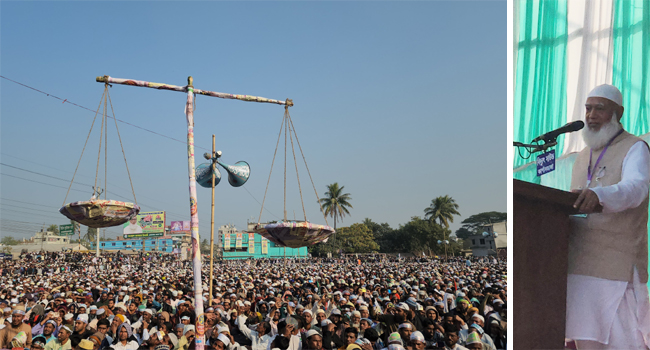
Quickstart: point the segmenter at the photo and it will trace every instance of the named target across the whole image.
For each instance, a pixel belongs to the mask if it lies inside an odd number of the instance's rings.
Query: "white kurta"
[[[640,282],[638,271],[635,266],[633,282],[618,281],[573,274],[568,275],[566,335],[568,339],[594,341],[607,345],[613,349],[643,349],[650,344],[650,301],[647,285]],[[620,212],[640,205],[647,196],[650,186],[650,153],[644,143],[638,142],[630,148],[623,162],[622,177],[619,183],[609,186],[592,188],[603,207],[603,212]]]

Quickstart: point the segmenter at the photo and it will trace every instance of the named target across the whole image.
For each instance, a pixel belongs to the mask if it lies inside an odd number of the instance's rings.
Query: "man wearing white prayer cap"
[[[624,111],[622,93],[613,85],[601,85],[594,88],[589,94],[585,104],[586,110],[583,137],[587,147],[578,154],[573,167],[571,191],[581,193],[573,206],[585,215],[572,217],[572,230],[569,240],[569,266],[568,271],[566,337],[575,340],[578,349],[646,349],[650,342],[650,302],[648,296],[648,192],[650,185],[650,151],[646,142],[624,130],[620,121]]]

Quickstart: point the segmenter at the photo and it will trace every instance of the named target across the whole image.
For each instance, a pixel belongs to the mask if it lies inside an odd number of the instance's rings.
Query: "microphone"
[[[541,140],[548,141],[556,139],[560,135],[565,133],[574,132],[580,130],[585,126],[584,122],[579,120],[579,121],[570,122],[563,126],[559,128],[544,134],[535,138],[530,142],[536,142]]]

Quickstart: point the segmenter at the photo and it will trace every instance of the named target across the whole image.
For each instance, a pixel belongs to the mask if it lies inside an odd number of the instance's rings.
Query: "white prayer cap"
[[[420,331],[416,331],[411,334],[410,339],[411,340],[413,341],[414,340],[421,342],[425,342],[425,339],[423,335]]]
[[[77,321],[82,321],[80,322],[88,323],[88,315],[86,314],[79,314],[77,318]]]
[[[230,340],[227,336],[223,334],[219,334],[217,338],[217,340],[221,341],[225,346],[226,347],[228,347],[230,344]]]
[[[313,329],[310,329],[306,334],[306,338],[309,338],[314,335],[319,335],[320,337],[320,333],[317,331]]]
[[[484,317],[478,314],[474,314],[472,317],[473,319],[475,318],[481,320],[483,322],[485,322]]]
[[[618,88],[612,85],[607,84],[603,84],[596,87],[589,93],[587,97],[600,97],[605,98],[616,103],[617,105],[622,106],[623,102],[622,101],[622,95]]]

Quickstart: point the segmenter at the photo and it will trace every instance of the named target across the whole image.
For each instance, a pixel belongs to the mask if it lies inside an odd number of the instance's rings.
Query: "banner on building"
[[[189,234],[190,232],[190,221],[172,221],[171,224],[171,234]]]
[[[268,240],[266,238],[262,237],[261,240],[261,246],[262,254],[268,254]]]
[[[224,234],[224,250],[228,251],[230,249],[231,241],[231,236],[228,232],[227,234]]]
[[[236,233],[236,249],[241,249],[242,247],[242,233],[240,232],[238,233]]]
[[[156,212],[142,212],[132,219],[123,225],[123,234],[125,238],[138,237],[137,238],[163,236],[165,229],[165,211],[158,211]]]
[[[255,241],[254,233],[249,233],[248,236],[248,253],[250,254],[254,254],[255,252],[255,244],[254,239]]]

